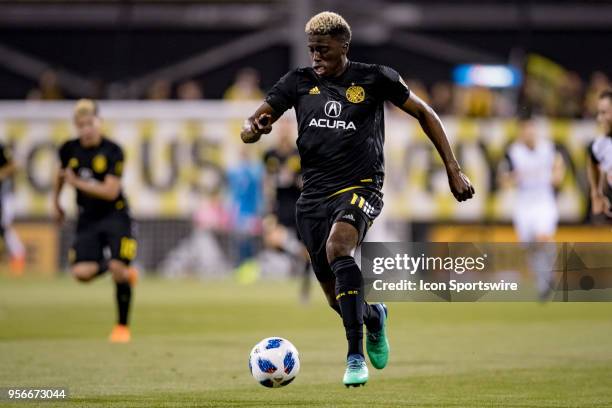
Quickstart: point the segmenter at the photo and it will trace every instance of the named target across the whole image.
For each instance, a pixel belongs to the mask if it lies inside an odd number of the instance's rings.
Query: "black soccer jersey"
[[[279,115],[291,107],[295,107],[298,123],[298,144],[303,174],[303,197],[308,198],[326,197],[344,188],[369,183],[381,188],[384,176],[384,159],[383,154],[384,132],[384,101],[389,101],[399,106],[404,104],[410,92],[396,71],[386,66],[349,62],[347,68],[339,77],[327,78],[318,76],[312,68],[301,68],[291,71],[279,80],[266,97],[266,101]]]
[[[277,149],[268,150],[264,155],[264,162],[268,176],[274,178],[274,184],[276,192],[275,196],[274,211],[282,225],[293,227],[295,223],[295,205],[301,193],[301,168],[299,154],[296,148],[288,152],[283,152]]]
[[[82,179],[94,179],[101,182],[105,179],[106,175],[121,177],[123,169],[124,154],[120,146],[103,137],[101,142],[98,146],[90,148],[84,148],[78,139],[69,140],[62,145],[59,151],[59,155],[62,169],[70,168]],[[79,218],[95,220],[115,212],[127,212],[127,202],[122,191],[116,199],[111,201],[95,198],[77,190],[77,202],[79,209]]]

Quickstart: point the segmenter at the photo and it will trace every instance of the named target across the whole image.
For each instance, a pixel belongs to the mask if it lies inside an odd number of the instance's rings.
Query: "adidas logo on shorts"
[[[355,220],[354,216],[352,215],[354,214],[346,214],[341,217],[342,219],[346,219],[350,220],[354,222]]]

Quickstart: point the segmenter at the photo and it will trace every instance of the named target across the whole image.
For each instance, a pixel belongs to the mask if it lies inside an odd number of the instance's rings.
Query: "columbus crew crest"
[[[107,161],[105,156],[103,155],[97,155],[93,158],[92,162],[92,166],[93,170],[97,173],[103,173],[107,168]]]
[[[362,102],[365,98],[365,92],[363,87],[359,86],[354,86],[354,85],[349,87],[346,91],[346,96],[347,100],[353,103],[358,103]]]

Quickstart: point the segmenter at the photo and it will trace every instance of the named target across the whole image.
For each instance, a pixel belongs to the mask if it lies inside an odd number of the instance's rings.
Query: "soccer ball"
[[[277,388],[285,386],[292,382],[299,372],[300,366],[298,351],[292,343],[285,339],[278,337],[271,337],[264,339],[254,346],[250,354],[249,361],[249,368],[252,375],[261,385],[272,388]]]

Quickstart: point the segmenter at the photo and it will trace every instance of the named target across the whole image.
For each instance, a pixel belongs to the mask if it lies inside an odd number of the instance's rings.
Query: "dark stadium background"
[[[355,3],[350,1],[243,1],[239,2],[189,1],[170,2],[122,1],[37,1],[0,3],[0,37],[2,45],[39,59],[54,68],[69,70],[107,85],[116,82],[123,82],[266,29],[288,27],[292,21],[303,21],[310,11],[330,9],[343,13],[353,26],[355,34],[351,46],[351,59],[392,63],[399,71],[430,85],[439,80],[450,80],[451,69],[456,64],[473,62],[506,63],[526,52],[537,52],[578,73],[586,82],[593,71],[610,69],[610,59],[606,56],[612,36],[610,25],[612,3],[605,1],[416,1],[372,1]],[[292,66],[292,43],[289,35],[266,47],[253,42],[253,52],[246,52],[192,77],[202,81],[207,98],[220,98],[240,67],[250,66],[260,71],[262,88],[267,89]],[[21,99],[37,83],[37,77],[17,72],[0,63],[0,99]],[[390,19],[394,7],[398,7],[411,17],[402,22],[400,17]],[[470,52],[477,52],[488,60],[472,61]],[[457,46],[459,51],[451,55],[444,51],[444,46]],[[434,41],[440,48],[431,47],[427,41]],[[387,30],[381,29],[391,21],[393,25]],[[305,57],[305,47],[299,47],[295,52],[303,52]],[[83,95],[67,94],[72,98]],[[138,98],[144,94],[131,95]]]

